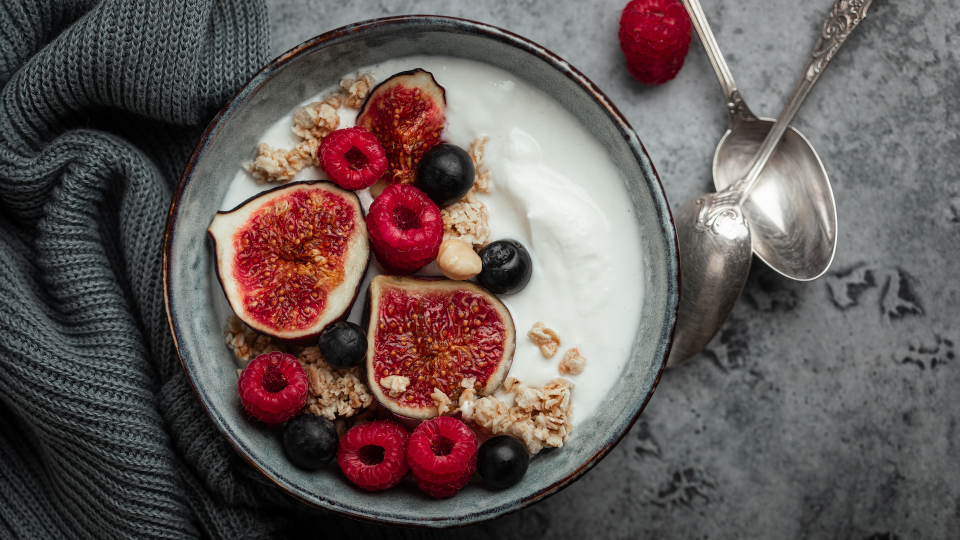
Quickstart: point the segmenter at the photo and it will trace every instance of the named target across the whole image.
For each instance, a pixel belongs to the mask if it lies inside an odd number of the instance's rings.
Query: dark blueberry
[[[300,414],[287,423],[283,436],[283,445],[288,459],[296,466],[305,469],[318,469],[326,465],[333,460],[337,453],[338,447],[338,438],[333,422],[323,417],[307,414]]]
[[[518,242],[514,240],[499,240],[489,244],[479,252],[482,264],[482,270],[477,277],[481,286],[496,294],[512,294],[518,292],[524,288],[531,278],[533,266],[529,252]]]
[[[324,360],[333,367],[346,369],[358,366],[364,361],[367,350],[367,342],[365,333],[358,325],[344,321],[340,321],[327,326],[321,334],[318,343],[320,352]]]
[[[459,147],[451,144],[438,144],[424,153],[418,164],[414,185],[420,189],[441,208],[454,203],[463,198],[473,185],[475,174],[475,167],[468,153]]]
[[[479,446],[477,457],[477,469],[482,478],[490,485],[497,488],[505,488],[516,484],[526,473],[529,462],[529,457],[523,444],[514,437],[502,435],[487,440]]]

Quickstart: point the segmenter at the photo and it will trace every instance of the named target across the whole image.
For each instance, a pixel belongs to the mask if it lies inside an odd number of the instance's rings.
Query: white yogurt
[[[445,89],[447,102],[445,140],[466,149],[481,135],[489,137],[482,160],[492,178],[490,193],[477,196],[489,208],[492,240],[511,238],[519,241],[529,250],[535,266],[528,286],[517,294],[499,296],[512,314],[517,330],[517,347],[510,374],[526,385],[542,386],[558,375],[558,366],[566,349],[576,346],[588,362],[582,374],[568,377],[576,384],[572,393],[574,425],[590,418],[607,396],[630,359],[631,346],[639,325],[644,283],[642,245],[632,205],[619,172],[606,152],[576,120],[554,100],[509,72],[468,60],[432,56],[396,59],[359,71],[372,72],[379,82],[398,72],[420,67],[430,72]],[[220,207],[230,210],[256,193],[275,186],[258,184],[238,165],[238,171]],[[558,355],[546,360],[525,333],[539,320],[558,332],[562,342]],[[265,132],[261,140],[274,147],[291,148],[301,140],[291,131],[292,111]],[[358,110],[341,108],[341,127],[354,126]],[[302,170],[294,180],[326,178],[317,167]],[[222,294],[216,294],[222,324],[231,311]],[[369,280],[382,271],[374,259],[361,290],[362,299]],[[349,320],[359,323],[363,302],[356,303]],[[366,189],[359,194],[366,210],[372,199]],[[440,275],[434,262],[419,274]],[[332,92],[332,88],[303,102],[317,101]],[[501,391],[497,395],[512,405],[512,395]],[[220,292],[219,283],[212,274],[213,290]]]

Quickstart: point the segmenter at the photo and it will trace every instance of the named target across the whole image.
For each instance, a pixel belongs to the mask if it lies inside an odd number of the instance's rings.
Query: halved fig
[[[357,125],[362,126],[374,134],[384,148],[389,164],[384,178],[388,184],[410,184],[414,182],[417,165],[424,152],[439,143],[445,120],[445,91],[435,80],[431,73],[421,69],[394,74],[372,90],[363,105],[357,119]]]
[[[367,230],[360,202],[356,195],[329,182],[313,181],[291,183],[257,195],[229,212],[218,212],[207,231],[214,241],[218,277],[226,297],[236,315],[252,329],[289,343],[301,345],[313,342],[327,325],[346,316],[356,297],[370,258]]]
[[[463,390],[461,384],[464,379],[474,378],[476,395],[490,395],[498,389],[509,371],[515,350],[515,327],[509,311],[496,297],[473,283],[460,281],[379,275],[372,280],[368,290],[367,332],[368,346],[366,367],[369,388],[383,405],[396,414],[409,418],[428,419],[439,415],[432,395],[437,388],[451,400],[453,410]],[[408,380],[406,386],[401,392],[397,383],[402,376]]]

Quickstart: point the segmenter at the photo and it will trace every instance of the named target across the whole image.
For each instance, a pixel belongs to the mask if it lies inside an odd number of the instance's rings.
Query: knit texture
[[[292,500],[241,459],[213,427],[192,392],[177,359],[165,317],[161,275],[161,254],[165,221],[176,179],[206,124],[229,97],[267,60],[269,45],[267,12],[261,0],[3,0],[0,4],[0,302],[0,538],[262,538],[323,520],[325,532],[355,536],[370,527],[327,516]]]

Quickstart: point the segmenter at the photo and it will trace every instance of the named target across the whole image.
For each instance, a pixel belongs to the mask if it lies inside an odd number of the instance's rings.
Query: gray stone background
[[[828,275],[808,284],[789,281],[756,262],[739,304],[709,349],[680,368],[665,372],[648,408],[626,438],[594,470],[566,490],[533,507],[489,523],[446,534],[460,538],[786,538],[907,539],[960,537],[960,270],[960,62],[960,7],[957,0],[875,0],[865,22],[858,28],[818,84],[794,123],[816,148],[830,176],[838,207],[839,240],[836,258]],[[544,45],[583,71],[614,101],[640,135],[660,175],[673,206],[711,188],[711,158],[728,120],[713,71],[695,35],[684,67],[675,80],[660,87],[645,87],[629,77],[616,39],[622,0],[557,0],[387,1],[269,0],[275,55],[311,37],[358,20],[397,14],[442,14],[472,19],[506,28]],[[703,7],[744,97],[757,115],[775,117],[795,84],[830,8],[831,0],[702,0]]]

